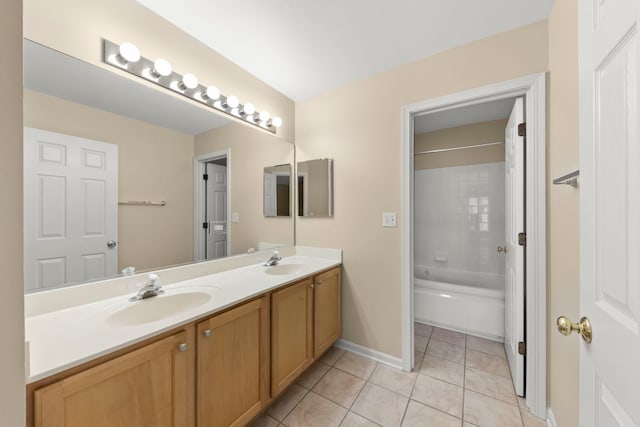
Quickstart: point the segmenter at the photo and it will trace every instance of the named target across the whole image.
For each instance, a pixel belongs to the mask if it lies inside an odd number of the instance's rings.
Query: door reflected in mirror
[[[291,164],[284,164],[282,165],[270,166],[264,168],[263,193],[263,212],[265,217],[287,217],[291,216]]]
[[[303,217],[333,217],[333,159],[316,159],[297,163],[297,181],[298,203],[298,216]]]

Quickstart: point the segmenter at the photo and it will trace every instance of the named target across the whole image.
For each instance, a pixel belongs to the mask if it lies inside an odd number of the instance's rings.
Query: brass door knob
[[[571,322],[568,318],[564,316],[560,316],[557,320],[557,327],[559,332],[565,336],[569,336],[574,331],[578,332],[587,343],[591,343],[592,339],[592,328],[589,320],[586,316],[581,318],[579,323],[575,323]]]

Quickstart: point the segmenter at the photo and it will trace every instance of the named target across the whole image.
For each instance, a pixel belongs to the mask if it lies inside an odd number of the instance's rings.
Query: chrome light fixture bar
[[[215,110],[244,121],[275,134],[277,129],[282,125],[282,120],[278,117],[271,117],[267,111],[257,111],[254,105],[249,102],[242,104],[236,96],[231,95],[225,96],[214,86],[205,86],[200,83],[195,75],[190,73],[180,74],[173,70],[170,63],[165,59],[160,58],[153,60],[141,56],[139,50],[133,44],[126,42],[119,45],[103,38],[103,62],[116,68],[120,69],[170,90],[209,107]]]

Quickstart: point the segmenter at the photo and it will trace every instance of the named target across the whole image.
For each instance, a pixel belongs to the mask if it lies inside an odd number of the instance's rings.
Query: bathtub
[[[499,341],[504,341],[505,291],[505,279],[503,275],[478,273],[445,269],[433,267],[416,266],[414,284],[414,316],[416,321],[458,331]]]

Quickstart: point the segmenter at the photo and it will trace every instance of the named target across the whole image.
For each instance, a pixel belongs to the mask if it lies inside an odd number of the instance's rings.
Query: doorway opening
[[[523,96],[486,102],[439,112],[416,115],[414,120],[414,319],[423,335],[413,343],[417,355],[428,353],[459,361],[464,354],[463,348],[455,344],[453,354],[443,353],[444,331],[436,329],[434,334],[426,334],[433,326],[462,334],[451,334],[461,338],[467,333],[473,349],[482,350],[506,373],[508,363],[517,395],[524,395],[524,356],[517,351],[519,342],[525,342],[524,307],[524,246],[518,246],[517,234],[524,229],[524,135],[518,136],[518,127],[524,120]],[[419,369],[421,360],[416,357],[414,368]]]
[[[229,150],[200,155],[194,159],[194,260],[211,260],[228,256],[230,252],[231,238],[229,226],[230,192],[229,178],[230,174],[230,154]]]
[[[417,269],[416,260],[428,251],[416,249],[416,230],[423,226],[416,217],[416,207],[418,203],[414,196],[419,185],[416,181],[416,167],[414,163],[416,148],[416,127],[421,117],[432,118],[447,116],[460,121],[461,113],[475,109],[486,113],[488,105],[516,103],[516,99],[521,99],[525,125],[520,129],[523,134],[526,126],[526,145],[518,146],[523,150],[522,159],[526,158],[527,166],[523,173],[523,190],[518,193],[522,200],[522,223],[513,225],[522,228],[518,232],[526,236],[526,252],[520,247],[522,258],[520,267],[524,269],[525,262],[528,267],[522,275],[522,302],[526,291],[527,298],[521,311],[522,319],[522,344],[515,343],[515,351],[522,359],[522,381],[527,380],[519,393],[526,396],[527,405],[536,416],[546,418],[546,305],[545,194],[545,118],[546,114],[545,93],[545,74],[538,74],[466,91],[410,105],[403,108],[403,223],[403,347],[403,368],[408,371],[415,367],[414,341],[419,340],[419,330],[414,339],[414,320],[427,315],[418,307],[416,277]],[[481,222],[489,217],[483,217],[480,197],[467,199],[467,213],[478,210],[476,227],[491,227],[491,222]],[[433,247],[428,256],[434,267],[449,264],[447,249]],[[510,254],[508,240],[517,242],[518,236],[505,236],[505,244],[491,248],[487,242],[484,256],[489,257],[489,248],[497,255],[497,247],[507,248],[507,253],[501,252],[501,256]],[[466,330],[461,324],[448,328],[500,340],[499,335]],[[432,319],[422,319],[444,326],[443,322]],[[528,326],[525,339],[524,325],[525,319]],[[519,252],[517,248],[511,247],[511,254]],[[483,121],[478,115],[472,122]],[[504,320],[510,321],[508,309]],[[507,131],[503,143],[509,138]],[[433,303],[431,308],[441,306]],[[427,310],[430,315],[435,310]],[[524,353],[527,359],[524,366]],[[478,275],[473,273],[474,281]],[[474,311],[466,310],[464,314]]]

